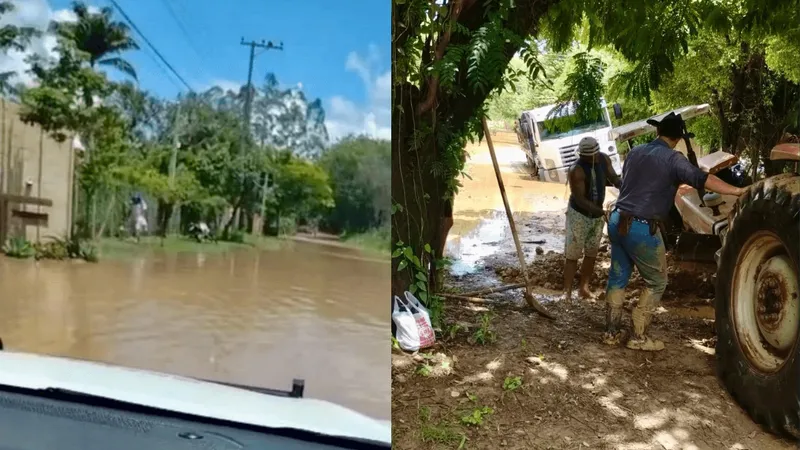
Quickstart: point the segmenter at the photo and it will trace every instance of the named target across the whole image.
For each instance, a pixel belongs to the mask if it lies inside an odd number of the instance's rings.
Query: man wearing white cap
[[[601,153],[597,140],[591,137],[584,137],[579,144],[579,158],[569,171],[568,177],[571,193],[567,211],[565,248],[564,289],[567,300],[571,299],[573,281],[578,268],[578,259],[583,256],[580,273],[579,294],[582,298],[590,298],[589,283],[594,270],[598,248],[602,235],[602,230],[605,214],[603,206],[607,179],[616,187],[621,187],[621,180],[614,170],[609,157]]]

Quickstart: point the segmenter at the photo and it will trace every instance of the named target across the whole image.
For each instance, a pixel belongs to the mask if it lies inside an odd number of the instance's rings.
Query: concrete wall
[[[73,215],[73,191],[75,151],[72,147],[72,139],[60,143],[54,140],[38,126],[24,124],[19,117],[20,105],[0,98],[0,193],[4,194],[32,196],[52,200],[53,207],[8,203],[4,209],[0,201],[0,238],[4,243],[7,238],[14,236],[24,237],[33,242],[45,240],[49,237],[64,237],[69,233]],[[12,215],[13,210],[43,213],[48,215],[46,220],[21,219]]]

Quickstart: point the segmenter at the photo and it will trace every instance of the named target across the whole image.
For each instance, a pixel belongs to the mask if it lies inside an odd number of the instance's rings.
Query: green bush
[[[245,243],[245,232],[238,230],[230,230],[222,233],[221,240],[224,241],[236,243]]]
[[[281,217],[278,224],[278,235],[288,235],[290,236],[296,234],[297,230],[297,223],[296,218],[292,216],[293,217]]]
[[[97,262],[99,259],[97,246],[88,239],[82,239],[76,235],[70,238],[64,238],[50,237],[48,242],[38,243],[33,245],[35,252],[34,256],[37,260],[44,259],[62,260],[65,259],[82,259],[89,262]]]
[[[32,257],[36,254],[36,252],[32,244],[24,238],[18,237],[13,237],[8,239],[2,248],[3,253],[10,257],[25,259]]]

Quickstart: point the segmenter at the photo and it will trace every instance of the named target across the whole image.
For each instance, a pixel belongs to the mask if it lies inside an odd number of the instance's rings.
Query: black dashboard
[[[389,444],[327,437],[294,430],[268,429],[207,419],[93,397],[86,397],[73,393],[52,390],[34,391],[0,386],[0,450],[85,450],[113,448],[117,450],[191,450],[195,449],[216,450],[324,450],[347,449],[380,449],[391,448]]]

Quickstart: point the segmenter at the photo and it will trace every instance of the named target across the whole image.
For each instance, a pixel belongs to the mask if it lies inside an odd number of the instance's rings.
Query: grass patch
[[[385,256],[391,254],[390,230],[387,226],[379,229],[374,229],[363,233],[347,234],[341,237],[341,241],[349,246],[357,248],[378,255]]]
[[[102,258],[120,259],[155,251],[169,253],[220,253],[237,250],[252,249],[274,249],[280,245],[280,241],[275,238],[245,235],[243,242],[220,241],[216,242],[198,242],[190,237],[178,235],[170,235],[163,239],[153,236],[142,237],[138,244],[134,239],[104,238],[99,239],[99,250]]]
[[[424,406],[420,408],[419,417],[421,428],[421,438],[424,443],[435,443],[447,445],[454,445],[458,444],[459,449],[463,448],[466,441],[466,435],[459,429],[444,421],[436,422],[433,421],[431,412],[428,407]]]

